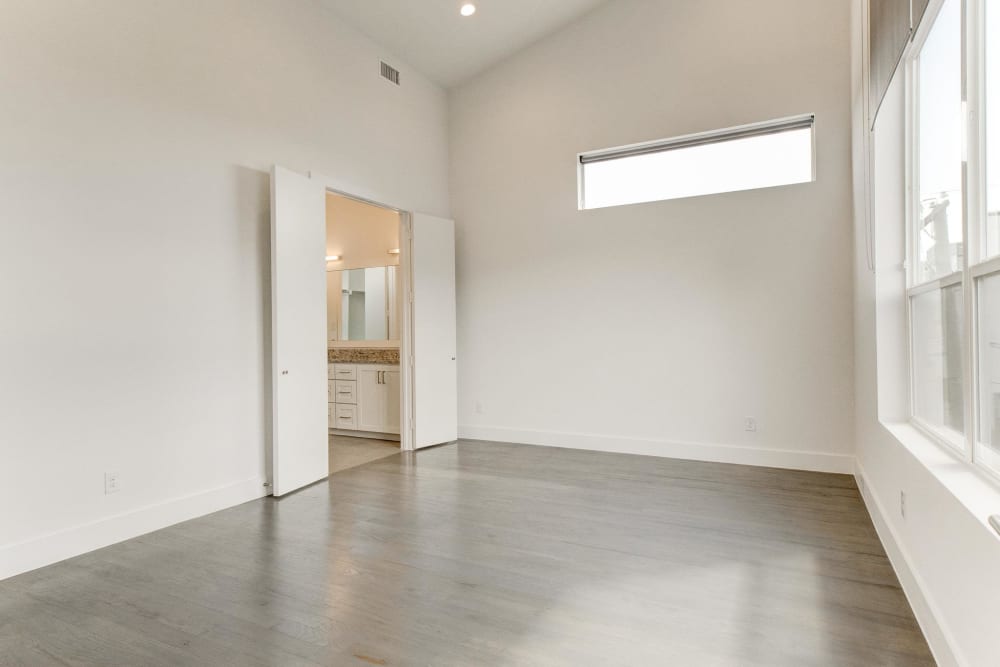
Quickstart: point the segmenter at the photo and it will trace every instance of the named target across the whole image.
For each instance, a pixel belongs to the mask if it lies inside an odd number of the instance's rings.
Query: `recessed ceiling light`
[[[461,6],[460,10],[461,16],[467,17],[472,16],[476,11],[476,6],[472,3],[466,3]]]

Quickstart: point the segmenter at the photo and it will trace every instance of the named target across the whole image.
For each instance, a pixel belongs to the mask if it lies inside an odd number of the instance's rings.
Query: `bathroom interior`
[[[328,192],[326,204],[328,386],[330,474],[398,453],[400,446],[401,403],[400,352],[402,314],[400,260],[400,214],[396,211]]]

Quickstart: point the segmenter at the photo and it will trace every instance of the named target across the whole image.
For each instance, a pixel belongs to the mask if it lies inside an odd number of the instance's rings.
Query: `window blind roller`
[[[869,8],[870,52],[870,115],[873,122],[911,35],[911,0],[870,0]]]
[[[743,138],[784,132],[799,129],[812,128],[815,121],[814,114],[800,116],[722,130],[708,132],[669,139],[580,154],[579,159],[581,165],[667,151],[729,141]]]
[[[869,0],[870,114],[873,123],[908,43],[924,15],[930,0]]]
[[[918,26],[926,11],[930,0],[911,0],[911,25],[914,29]]]

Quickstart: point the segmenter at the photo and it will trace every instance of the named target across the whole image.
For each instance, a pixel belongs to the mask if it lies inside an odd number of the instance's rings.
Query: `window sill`
[[[1000,481],[960,458],[910,423],[892,422],[883,422],[882,426],[905,448],[992,534],[1000,540],[1000,536],[989,523],[990,516],[1000,514]]]

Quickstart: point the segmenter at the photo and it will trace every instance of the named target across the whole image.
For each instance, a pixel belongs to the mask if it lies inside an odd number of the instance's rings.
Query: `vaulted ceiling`
[[[322,0],[325,4],[374,40],[424,74],[445,87],[455,86],[586,13],[608,0],[472,0],[478,9],[472,17],[462,17],[458,11],[464,0]]]

